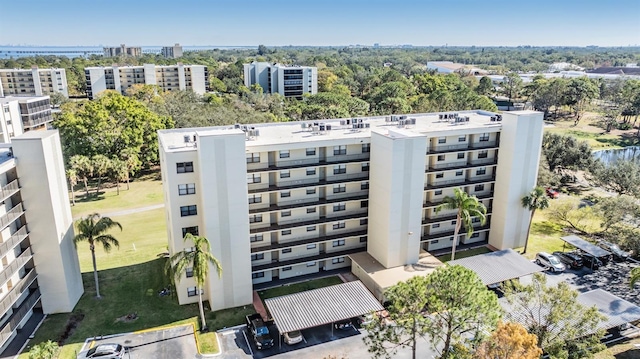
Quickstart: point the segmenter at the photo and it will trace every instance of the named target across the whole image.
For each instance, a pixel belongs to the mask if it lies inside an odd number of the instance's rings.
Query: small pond
[[[628,160],[633,159],[636,161],[640,162],[640,146],[631,146],[620,149],[613,149],[594,151],[593,155],[596,159],[600,159],[604,164],[608,164],[616,161],[619,159],[623,159]]]

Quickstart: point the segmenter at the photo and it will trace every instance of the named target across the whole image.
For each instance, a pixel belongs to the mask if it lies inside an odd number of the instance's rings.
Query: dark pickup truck
[[[274,341],[269,332],[269,330],[262,318],[261,315],[256,313],[257,314],[247,315],[246,317],[247,325],[258,350],[274,347]]]

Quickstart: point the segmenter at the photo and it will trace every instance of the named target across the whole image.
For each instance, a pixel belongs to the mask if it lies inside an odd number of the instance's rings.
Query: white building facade
[[[0,256],[2,260],[2,268],[0,272],[0,352],[4,350],[19,330],[30,320],[41,319],[43,314],[66,312],[72,311],[84,290],[76,251],[73,242],[74,233],[59,135],[57,131],[32,131],[12,139],[12,144],[0,147]]]
[[[55,93],[60,93],[68,98],[68,89],[65,69],[39,69],[36,65],[30,69],[0,69],[0,97],[5,96],[36,96],[51,95]]]
[[[183,50],[182,46],[178,43],[174,44],[176,45],[170,46],[166,46],[161,49],[161,54],[163,57],[170,58],[178,58],[183,56]]]
[[[208,83],[208,71],[206,66],[198,65],[184,65],[180,63],[176,65],[159,66],[152,64],[147,64],[140,66],[130,66],[120,67],[116,66],[106,67],[91,67],[85,68],[86,86],[87,95],[90,99],[94,99],[100,92],[107,90],[116,90],[124,95],[129,87],[136,84],[149,85],[157,85],[162,91],[167,91],[190,90],[201,95],[207,91]]]
[[[286,97],[291,97],[301,99],[304,94],[317,94],[317,68],[304,66],[287,66],[279,64],[273,64],[266,62],[253,62],[249,64],[244,64],[244,81],[246,87],[250,87],[254,84],[259,84],[266,93],[278,93]]]
[[[252,299],[252,285],[351,266],[349,255],[366,251],[385,267],[395,267],[417,262],[420,251],[435,251],[451,248],[454,239],[461,245],[489,244],[499,249],[521,247],[525,240],[529,214],[518,201],[535,186],[542,136],[542,114],[537,112],[514,112],[502,115],[481,111],[457,112],[303,122],[165,130],[159,132],[160,150],[170,253],[188,249],[193,245],[182,241],[187,232],[210,238],[213,255],[222,261],[222,278],[211,275],[204,292],[214,310],[249,304]],[[474,234],[468,238],[465,231],[453,239],[456,216],[454,211],[435,212],[435,208],[458,187],[479,198],[488,209],[487,224],[474,221]],[[183,304],[197,301],[195,281],[185,276],[177,284],[178,299]]]

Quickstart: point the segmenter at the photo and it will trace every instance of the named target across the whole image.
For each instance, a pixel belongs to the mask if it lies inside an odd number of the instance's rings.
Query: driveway
[[[187,325],[183,326],[175,327],[160,330],[136,332],[94,341],[88,343],[94,347],[102,343],[115,343],[120,344],[128,348],[125,359],[147,359],[151,358],[164,359],[174,359],[179,358],[184,359],[199,358],[197,351],[196,343],[192,325]]]

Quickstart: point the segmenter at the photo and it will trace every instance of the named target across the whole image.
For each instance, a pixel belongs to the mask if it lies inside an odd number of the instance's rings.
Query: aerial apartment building
[[[535,186],[542,136],[542,113],[530,111],[513,112],[500,115],[483,111],[466,111],[457,113],[436,113],[349,119],[159,130],[160,153],[170,254],[190,249],[191,243],[183,243],[186,232],[207,237],[212,243],[211,252],[222,262],[222,279],[211,275],[203,294],[214,310],[244,305],[252,301],[252,285],[351,266],[350,254],[366,252],[386,268],[416,263],[421,252],[452,247],[456,211],[435,212],[435,208],[458,187],[478,197],[488,210],[486,225],[474,220],[474,234],[468,238],[464,229],[455,240],[461,244],[489,244],[498,249],[520,247],[525,241],[529,212],[520,205],[520,198]],[[183,304],[197,301],[196,283],[188,274],[177,285],[178,300]]]
[[[162,48],[161,50],[161,54],[163,57],[170,58],[178,58],[183,56],[183,51],[182,46],[178,43],[177,43],[173,46],[167,46]]]
[[[91,67],[85,68],[86,86],[87,95],[90,99],[94,99],[99,93],[105,90],[116,90],[124,95],[129,87],[135,84],[152,85],[157,85],[162,91],[167,91],[190,90],[201,95],[206,92],[208,85],[208,72],[206,66],[198,65],[184,65],[179,63],[175,65],[160,66],[152,64],[147,64],[140,66],[131,66]]]
[[[124,45],[126,44],[122,44],[118,47],[103,47],[103,53],[105,57],[116,57],[123,56],[138,57],[142,56],[142,51],[141,47],[128,47]]]
[[[19,136],[24,132],[32,130],[46,129],[53,120],[49,96],[36,96],[34,97],[0,97],[0,143],[9,143],[13,137]]]
[[[244,64],[244,82],[246,87],[250,87],[254,84],[259,84],[266,93],[278,93],[286,97],[301,99],[304,94],[317,94],[317,68],[304,66],[287,66],[275,63],[273,64],[266,62],[253,62],[249,64]]]
[[[36,65],[29,69],[0,69],[0,96],[36,96],[51,95],[55,93],[60,93],[68,98],[68,89],[65,69],[39,69]]]
[[[74,233],[59,135],[57,131],[31,131],[12,139],[11,144],[0,145],[0,255],[1,259],[0,280],[0,352],[4,351],[19,330],[27,326],[32,330],[45,314],[64,312],[71,312],[84,291],[77,254],[73,243]]]

